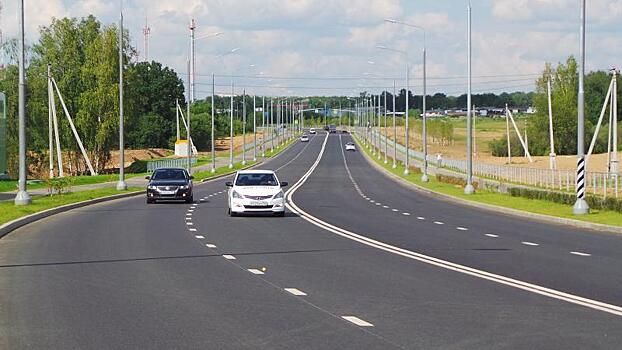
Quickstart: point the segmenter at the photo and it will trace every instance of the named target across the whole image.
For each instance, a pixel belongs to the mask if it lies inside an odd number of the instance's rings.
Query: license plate
[[[175,191],[160,191],[160,194],[165,195],[174,195],[175,193]]]
[[[266,206],[268,205],[267,202],[263,201],[251,201],[250,205],[253,206]]]

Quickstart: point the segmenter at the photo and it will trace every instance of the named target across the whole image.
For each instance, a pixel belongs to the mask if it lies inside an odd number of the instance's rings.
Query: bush
[[[532,199],[544,200],[566,205],[573,205],[576,200],[576,195],[571,193],[566,193],[524,188],[510,188],[508,191],[511,196]],[[607,210],[622,212],[622,200],[611,197],[604,199],[600,197],[592,196],[586,196],[586,200],[592,209]]]
[[[461,187],[465,187],[467,183],[465,178],[458,177],[445,175],[441,174],[437,174],[436,179],[440,182],[455,185]],[[478,189],[479,185],[477,182],[473,182],[474,189]]]
[[[135,160],[130,166],[125,169],[127,173],[143,173],[147,172],[147,163],[149,163],[145,160]]]
[[[48,190],[48,194],[53,195],[54,193],[58,194],[69,193],[74,180],[72,177],[60,177],[56,178],[50,178],[46,179],[46,183]]]

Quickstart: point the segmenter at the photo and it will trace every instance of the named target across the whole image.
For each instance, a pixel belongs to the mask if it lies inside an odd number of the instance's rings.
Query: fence
[[[164,159],[155,161],[151,161],[147,162],[147,171],[152,172],[155,170],[162,168],[184,168],[187,166],[188,162],[187,158],[171,158],[169,159]],[[197,163],[197,158],[192,156],[191,161],[192,166]]]
[[[510,183],[552,190],[575,192],[576,174],[575,170],[555,170],[523,167],[483,163],[473,161],[473,175],[498,181],[502,183]],[[622,194],[619,181],[622,174],[616,173],[586,172],[586,192],[606,198],[610,196],[617,198]],[[439,165],[435,155],[428,154],[427,159],[429,165],[446,169],[461,173],[467,173],[467,160],[443,159]],[[409,156],[421,164],[423,157],[423,152],[409,149]],[[380,144],[380,151],[384,151],[386,139],[382,134],[378,139],[378,133],[374,132],[375,145]],[[403,156],[405,152],[405,147],[398,143],[396,151]],[[393,139],[388,139],[390,149],[388,156],[392,155]],[[365,135],[364,131],[361,135]]]

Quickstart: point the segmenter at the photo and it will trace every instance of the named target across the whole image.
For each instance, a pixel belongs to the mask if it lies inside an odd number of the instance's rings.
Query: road
[[[288,193],[292,210],[285,218],[261,217],[227,217],[224,178],[195,187],[196,204],[162,204],[146,206],[142,197],[104,203],[60,214],[18,229],[0,241],[0,349],[92,348],[319,349],[456,349],[517,348],[616,349],[622,339],[622,282],[620,278],[622,237],[538,223],[464,207],[406,189],[371,168],[359,152],[342,152],[342,146],[350,136],[317,134],[307,145],[299,142],[263,167],[277,169],[280,179],[292,185]]]

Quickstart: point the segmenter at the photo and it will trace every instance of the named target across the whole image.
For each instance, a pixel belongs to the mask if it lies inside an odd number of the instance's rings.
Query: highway
[[[281,180],[290,182],[287,194],[290,209],[285,217],[227,217],[225,178],[195,186],[194,205],[169,203],[146,206],[144,196],[98,204],[56,215],[20,228],[0,240],[0,349],[383,349],[525,349],[617,349],[622,339],[622,237],[541,223],[462,206],[406,188],[371,167],[360,152],[343,152],[343,144],[352,140],[348,134],[318,134],[308,143],[297,143],[261,167],[276,170]]]

